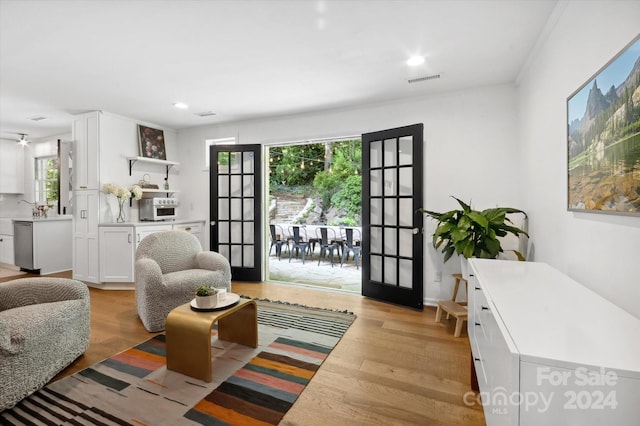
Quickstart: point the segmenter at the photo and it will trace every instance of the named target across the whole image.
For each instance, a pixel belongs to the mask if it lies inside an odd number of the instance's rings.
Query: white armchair
[[[0,412],[11,407],[24,398],[41,388],[60,372],[86,351],[89,344],[90,330],[90,295],[87,286],[79,281],[62,278],[39,277],[18,279],[0,284]]]
[[[136,250],[135,273],[135,287],[137,311],[146,329],[151,332],[164,331],[166,318],[171,310],[193,299],[197,288],[203,284],[230,291],[231,287],[231,269],[228,260],[217,252],[203,251],[198,239],[190,233],[183,231],[165,231],[152,234],[143,239]]]

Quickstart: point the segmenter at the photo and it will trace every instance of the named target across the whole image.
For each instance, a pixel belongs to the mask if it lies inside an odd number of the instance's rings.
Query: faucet
[[[30,202],[26,200],[22,199],[18,201],[18,205],[19,204],[22,202],[26,203],[32,206],[32,217],[35,218],[42,216],[40,210],[38,210],[36,202]],[[46,213],[45,216],[46,218]]]

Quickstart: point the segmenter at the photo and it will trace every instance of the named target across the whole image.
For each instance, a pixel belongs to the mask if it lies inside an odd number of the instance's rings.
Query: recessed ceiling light
[[[406,62],[408,66],[417,66],[421,65],[425,62],[425,58],[422,56],[411,56]]]
[[[177,103],[173,103],[173,106],[177,108],[183,109],[187,109],[188,107],[188,105],[182,102],[175,102]]]

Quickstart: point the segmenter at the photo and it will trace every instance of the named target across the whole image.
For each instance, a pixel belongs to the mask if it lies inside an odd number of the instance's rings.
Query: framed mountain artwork
[[[640,215],[640,36],[638,36],[590,79],[567,98],[568,211],[579,211]]]

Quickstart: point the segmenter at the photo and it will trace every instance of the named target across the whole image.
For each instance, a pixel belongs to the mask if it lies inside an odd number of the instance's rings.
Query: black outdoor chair
[[[299,252],[301,255],[302,261],[304,265],[305,259],[305,254],[308,248],[309,243],[306,239],[306,231],[305,234],[305,238],[301,235],[299,226],[290,226],[289,230],[291,237],[291,245],[289,248],[289,263],[293,255],[293,252],[295,248],[297,258]]]
[[[345,260],[348,260],[349,253],[352,252],[353,253],[355,262],[357,269],[359,269],[359,261],[361,252],[360,239],[354,240],[354,228],[345,228],[345,238],[341,262],[341,266],[344,264]],[[358,237],[361,238],[360,231],[356,229],[355,231],[358,233]]]
[[[332,267],[334,266],[334,250],[338,250],[337,239],[335,231],[331,228],[324,227],[316,228],[316,233],[318,236],[320,244],[320,254],[318,264],[319,265],[325,254],[328,254],[330,258],[330,262]]]
[[[276,255],[280,261],[281,260],[282,248],[284,245],[290,251],[288,239],[284,236],[284,232],[282,226],[270,224],[269,226],[270,230],[271,242],[269,253],[270,257],[272,249],[275,245],[276,249]]]

